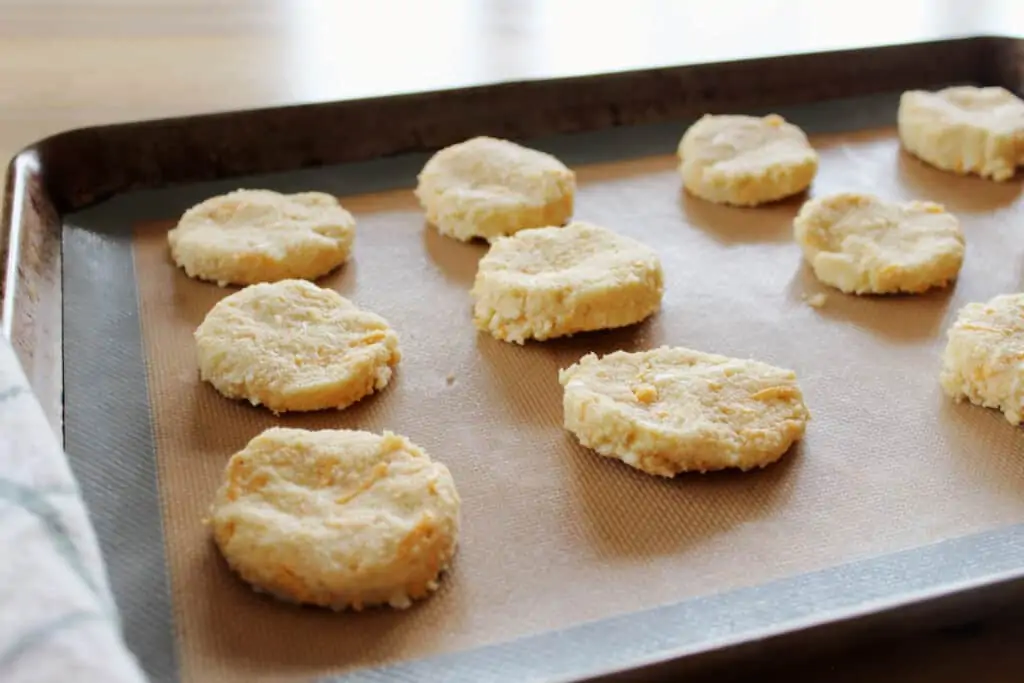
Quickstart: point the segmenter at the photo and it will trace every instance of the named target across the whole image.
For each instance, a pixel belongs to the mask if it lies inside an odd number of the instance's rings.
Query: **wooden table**
[[[787,52],[855,46],[859,41],[905,42],[947,35],[970,35],[989,25],[1024,34],[1024,3],[995,0],[905,0],[842,2],[831,0],[718,0],[700,3],[677,0],[638,0],[613,5],[583,0],[165,0],[0,0],[0,156],[7,160],[22,147],[50,134],[85,125],[448,87],[513,79],[555,76]],[[991,625],[975,629],[886,643],[809,666],[791,667],[786,676],[792,681],[938,683],[1024,680],[1024,626]]]

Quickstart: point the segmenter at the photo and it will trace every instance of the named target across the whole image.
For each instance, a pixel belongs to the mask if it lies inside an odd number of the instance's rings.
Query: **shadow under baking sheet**
[[[667,271],[663,310],[635,327],[518,347],[480,335],[472,326],[469,290],[484,245],[455,243],[427,227],[409,191],[424,155],[126,195],[69,218],[64,232],[66,444],[100,535],[130,645],[155,681],[297,681],[335,674],[357,680],[487,680],[515,681],[600,671],[683,646],[694,647],[925,586],[1023,561],[1024,479],[1005,475],[1024,455],[1015,428],[970,405],[948,409],[936,382],[943,330],[961,304],[1019,288],[1019,211],[1003,190],[979,197],[974,180],[936,177],[935,193],[962,213],[969,248],[962,276],[949,292],[921,299],[846,299],[834,292],[821,310],[805,305],[802,294],[818,290],[785,232],[796,203],[756,211],[705,206],[681,197],[673,153],[686,121],[535,141],[579,170],[577,215],[656,246]],[[259,431],[274,424],[320,428],[390,429],[405,434],[451,468],[464,501],[460,552],[438,595],[410,610],[336,614],[277,603],[252,591],[230,574],[201,523],[228,457]],[[255,184],[284,191],[317,189],[339,194],[358,222],[354,261],[320,282],[389,319],[400,335],[403,358],[392,386],[343,412],[280,417],[224,398],[198,380],[191,332],[213,304],[232,290],[187,279],[167,258],[165,232],[181,210],[211,194]],[[813,416],[805,440],[781,462],[761,472],[656,479],[583,449],[563,430],[557,371],[589,351],[650,348],[664,343],[757,359],[796,369]],[[931,175],[908,172],[891,129],[895,96],[780,110],[808,130],[821,153],[821,169],[810,195],[839,190],[870,191],[900,199],[931,193]],[[985,443],[983,461],[972,466],[962,451]]]

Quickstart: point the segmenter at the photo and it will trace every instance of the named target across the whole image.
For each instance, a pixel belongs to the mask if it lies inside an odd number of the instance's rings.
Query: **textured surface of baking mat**
[[[848,190],[940,201],[961,217],[968,245],[962,276],[954,289],[918,297],[856,298],[816,285],[790,237],[799,199],[752,211],[719,207],[682,195],[673,152],[685,122],[534,141],[578,169],[577,215],[656,246],[668,276],[663,311],[636,327],[519,347],[475,332],[468,293],[483,246],[450,241],[426,226],[409,190],[425,156],[404,157],[285,175],[134,194],[69,218],[65,232],[66,440],[103,542],[130,644],[157,681],[281,681],[349,674],[353,679],[502,680],[594,673],[681,647],[694,649],[851,606],[1023,565],[1024,477],[1021,435],[997,413],[944,400],[936,380],[945,328],[962,304],[1019,289],[1021,277],[1019,183],[998,184],[939,173],[900,153],[894,134],[895,96],[781,110],[812,133],[822,164],[811,194]],[[228,457],[262,429],[274,425],[390,429],[408,436],[450,467],[464,500],[463,536],[457,561],[438,594],[407,612],[381,610],[349,615],[291,607],[257,595],[228,572],[201,523]],[[169,262],[164,233],[183,209],[209,195],[242,186],[337,193],[359,221],[354,261],[321,282],[389,320],[399,332],[405,358],[387,390],[344,411],[283,418],[224,398],[198,380],[191,333],[214,303],[233,290],[189,280]],[[653,478],[582,449],[562,428],[558,370],[589,351],[653,348],[665,343],[772,362],[797,371],[813,416],[805,441],[776,466],[754,473]],[[829,296],[823,308],[810,308],[803,299],[822,291]]]

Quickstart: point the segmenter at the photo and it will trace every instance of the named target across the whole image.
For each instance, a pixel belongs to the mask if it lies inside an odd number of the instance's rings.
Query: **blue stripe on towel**
[[[89,574],[79,554],[78,550],[71,539],[59,512],[46,498],[37,491],[4,478],[0,478],[0,498],[9,501],[33,515],[41,522],[55,550],[88,587],[95,596],[101,597],[93,579]]]
[[[20,385],[16,385],[0,390],[0,404],[8,400],[16,397],[27,391],[25,386]]]

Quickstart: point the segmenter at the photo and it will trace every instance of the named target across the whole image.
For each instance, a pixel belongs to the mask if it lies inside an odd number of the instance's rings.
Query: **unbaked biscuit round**
[[[252,285],[227,297],[213,307],[195,333],[201,377],[228,398],[249,400],[253,405],[263,405],[275,413],[345,407],[387,385],[401,356],[396,334],[381,316],[362,310],[332,290],[324,289],[302,279]]]
[[[575,174],[553,156],[504,140],[488,137],[477,137],[440,150],[426,164],[419,175],[415,193],[426,213],[427,220],[442,233],[462,241],[480,237],[489,241],[525,229],[563,224],[572,216],[575,191]]]
[[[947,345],[944,351],[940,382],[946,394],[958,402],[966,399],[976,405],[1000,410],[1011,424],[1020,425],[1024,412],[1024,294],[1004,294],[996,297],[986,303],[970,303],[960,310],[956,320],[947,333]]]
[[[585,222],[574,222],[563,228],[551,227],[528,230],[496,241],[480,262],[471,294],[474,300],[474,321],[477,328],[503,340],[522,344],[527,339],[544,340],[581,332],[620,327],[638,323],[659,310],[663,292],[663,273],[659,258],[652,249],[633,239]]]
[[[801,129],[775,114],[761,118],[741,115],[705,115],[686,131],[679,144],[680,171],[685,189],[696,196],[715,203],[739,206],[753,206],[779,200],[802,192],[810,186],[818,169],[818,156]]]
[[[810,200],[802,206],[794,222],[794,235],[814,273],[821,282],[847,293],[868,294],[920,293],[935,287],[943,287],[957,277],[964,258],[965,241],[958,219],[933,202],[916,201],[901,203],[888,202],[870,195],[851,193],[840,193]]]
[[[1010,179],[1024,160],[1024,102],[1008,90],[998,87],[955,86],[934,92],[909,91],[902,94],[898,112],[898,133],[904,148],[922,160],[940,169],[961,174],[974,174],[1000,181]]]
[[[245,285],[294,278],[315,279],[337,268],[349,258],[355,234],[355,220],[334,197],[316,191],[287,195],[265,190],[239,190],[208,199],[185,212],[176,227],[167,232],[173,260],[191,277],[216,282],[222,286],[229,284]]]
[[[361,431],[270,428],[252,440],[226,464],[225,481],[216,493],[209,520],[216,543],[231,568],[256,589],[290,602],[353,610],[384,604],[401,609],[433,592],[456,551],[461,501],[449,470],[404,437],[387,432],[382,435]]]
[[[564,427],[575,435],[582,445],[650,474],[670,477],[686,471],[708,471],[732,468],[743,470],[762,467],[779,460],[804,433],[809,416],[794,372],[756,361],[736,359],[679,347],[664,347],[644,352],[615,352],[600,358],[590,353],[558,375],[564,390]]]

